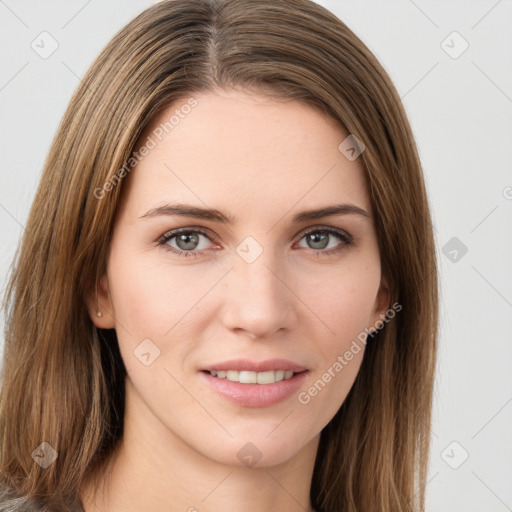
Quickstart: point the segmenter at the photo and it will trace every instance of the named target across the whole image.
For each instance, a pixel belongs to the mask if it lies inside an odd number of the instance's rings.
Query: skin
[[[206,365],[235,358],[255,359],[286,358],[302,365],[310,371],[300,391],[307,391],[349,348],[360,332],[375,325],[389,307],[389,287],[382,277],[379,251],[367,183],[360,158],[350,162],[337,147],[349,135],[326,115],[300,102],[274,100],[257,92],[225,90],[192,95],[199,102],[125,178],[105,276],[99,281],[97,302],[89,304],[90,316],[97,327],[116,329],[122,356],[127,368],[125,434],[115,456],[110,480],[105,481],[101,493],[85,485],[81,495],[86,511],[230,511],[236,509],[254,512],[263,510],[310,511],[310,485],[321,430],[331,420],[347,396],[361,365],[364,348],[307,404],[300,404],[296,394],[277,404],[261,408],[242,407],[229,402],[204,383],[197,372]],[[223,225],[214,221],[169,215],[142,216],[147,212],[172,201],[221,210],[237,219],[233,225]],[[199,235],[195,256],[177,256],[165,247],[182,248],[176,238],[159,247],[157,239],[176,228],[203,228],[209,235]],[[364,209],[370,217],[347,213],[292,225],[292,217],[300,211],[346,202]],[[349,234],[355,243],[348,246],[332,234],[322,248],[332,254],[319,254],[319,244],[309,243],[304,231],[331,227]],[[151,339],[161,354],[147,367],[133,353],[143,339]],[[250,264],[235,251],[248,235],[255,239],[263,252]],[[247,442],[253,443],[262,455],[255,465],[247,468],[236,455]],[[171,106],[153,120],[140,138],[142,142],[187,99]]]

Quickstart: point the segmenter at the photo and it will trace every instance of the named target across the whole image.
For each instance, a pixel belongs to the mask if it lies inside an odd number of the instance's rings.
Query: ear
[[[96,284],[93,294],[87,300],[87,307],[91,320],[96,327],[104,329],[110,329],[115,327],[114,313],[110,295],[107,276],[103,275]]]
[[[389,310],[391,297],[390,289],[387,278],[382,274],[380,285],[375,302],[374,309],[370,318],[371,323],[369,327],[369,331],[371,332],[379,330],[384,322],[383,320],[386,316],[386,312]]]

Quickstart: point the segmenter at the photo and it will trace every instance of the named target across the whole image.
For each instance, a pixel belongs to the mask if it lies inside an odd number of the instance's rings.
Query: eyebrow
[[[178,204],[168,204],[149,210],[139,218],[143,218],[161,216],[170,216],[174,215],[212,221],[224,224],[234,224],[237,219],[216,209],[199,207],[191,205],[176,203]],[[371,218],[367,211],[353,204],[335,204],[316,209],[302,211],[293,216],[292,222],[296,224],[308,221],[336,215],[345,215],[354,214],[369,218]]]

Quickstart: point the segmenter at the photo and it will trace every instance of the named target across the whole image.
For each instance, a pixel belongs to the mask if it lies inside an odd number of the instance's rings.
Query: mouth
[[[220,362],[202,369],[203,372],[207,372],[213,377],[220,379],[225,379],[232,382],[238,382],[244,384],[258,384],[267,385],[293,378],[297,374],[308,370],[306,368],[294,362],[284,359],[273,359],[262,361],[257,361],[246,359],[236,359],[234,360]]]
[[[270,406],[286,400],[296,393],[306,380],[309,370],[300,365],[284,359],[274,359],[260,362],[239,359],[215,364],[207,368],[201,369],[200,374],[206,384],[217,394],[239,406],[257,408]]]
[[[260,372],[245,370],[240,371],[234,370],[205,370],[205,372],[210,374],[213,377],[220,379],[225,379],[232,382],[238,382],[244,384],[259,384],[264,385],[273,384],[280,381],[292,379],[295,374],[303,372],[294,372],[290,370],[284,370],[280,369],[278,370],[272,370]]]

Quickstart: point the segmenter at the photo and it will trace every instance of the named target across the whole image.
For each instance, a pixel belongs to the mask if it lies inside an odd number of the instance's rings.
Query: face
[[[98,288],[98,302],[91,306],[91,316],[98,327],[115,327],[127,373],[127,392],[137,397],[135,414],[142,415],[162,433],[212,460],[237,465],[244,463],[242,448],[257,455],[257,466],[280,464],[312,444],[343,403],[360,368],[364,352],[361,333],[375,325],[389,306],[388,288],[381,276],[380,258],[371,205],[361,159],[349,160],[337,147],[349,135],[332,120],[307,105],[293,101],[280,101],[254,93],[219,91],[186,97],[158,115],[139,140],[139,164],[124,178],[122,200],[117,213],[107,268]],[[310,212],[347,204],[338,211]]]

